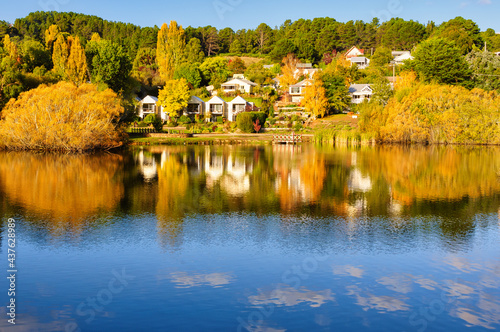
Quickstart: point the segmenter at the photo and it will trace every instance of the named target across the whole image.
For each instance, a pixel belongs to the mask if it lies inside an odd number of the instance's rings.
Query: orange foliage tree
[[[98,91],[96,86],[91,84],[84,84],[78,87],[68,82],[61,82],[52,86],[43,85],[35,89],[22,93],[17,100],[12,99],[6,106],[2,112],[2,121],[0,121],[0,147],[18,150],[52,150],[85,151],[96,149],[107,149],[121,145],[122,136],[118,128],[117,120],[124,110],[117,95],[112,90]]]

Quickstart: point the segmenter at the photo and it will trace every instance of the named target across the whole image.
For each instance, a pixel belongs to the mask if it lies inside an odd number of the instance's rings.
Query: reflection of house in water
[[[137,156],[136,159],[139,165],[140,172],[143,176],[146,181],[150,181],[156,178],[157,176],[157,167],[156,162],[153,155],[150,155],[146,154],[144,150],[140,150],[140,151]]]
[[[206,183],[209,188],[213,187],[218,181],[221,187],[229,194],[234,195],[244,195],[250,188],[249,174],[253,171],[252,161],[247,162],[247,158],[244,156],[238,156],[233,154],[233,151],[229,151],[225,150],[221,152],[215,152],[208,146],[205,152],[204,169],[206,176]]]
[[[372,185],[371,180],[369,176],[364,176],[356,167],[350,174],[348,182],[348,187],[351,192],[361,192],[365,193],[371,190],[372,189]]]

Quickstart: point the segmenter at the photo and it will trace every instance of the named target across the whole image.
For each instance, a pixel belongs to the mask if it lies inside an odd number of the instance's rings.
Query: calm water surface
[[[15,218],[17,226],[17,326],[7,324],[6,308],[8,284],[6,278],[0,278],[0,331],[487,331],[500,328],[500,150],[496,148],[428,147],[325,148],[305,145],[297,147],[285,146],[160,147],[136,148],[117,154],[102,154],[83,156],[22,153],[0,153],[0,191],[1,239],[0,268],[7,275],[7,218]]]

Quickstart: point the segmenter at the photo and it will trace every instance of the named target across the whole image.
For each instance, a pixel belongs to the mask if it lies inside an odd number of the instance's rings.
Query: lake
[[[337,148],[304,144],[300,146],[175,146],[135,147],[122,152],[87,155],[40,154],[20,152],[0,152],[1,261],[2,274],[8,277],[8,218],[15,219],[16,257],[16,326],[7,323],[9,279],[1,278],[0,330],[7,331],[487,331],[500,328],[500,149],[495,147],[391,146]]]

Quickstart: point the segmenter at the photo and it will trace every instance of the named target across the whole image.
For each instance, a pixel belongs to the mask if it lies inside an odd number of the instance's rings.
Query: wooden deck
[[[290,134],[281,134],[273,135],[273,143],[278,144],[293,144],[302,143],[302,135],[298,135],[294,133]]]

